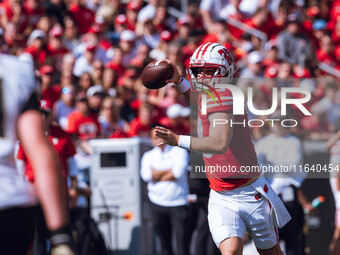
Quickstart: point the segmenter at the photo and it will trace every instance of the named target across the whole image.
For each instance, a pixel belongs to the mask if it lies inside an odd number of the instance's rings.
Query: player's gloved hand
[[[61,228],[50,232],[51,253],[51,255],[76,255],[76,251],[70,227],[63,227]]]

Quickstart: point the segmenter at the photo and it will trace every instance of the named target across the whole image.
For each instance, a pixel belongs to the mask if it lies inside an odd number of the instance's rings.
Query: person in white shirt
[[[159,145],[163,140],[155,136],[155,130],[156,124],[151,129],[151,139],[152,143],[155,147],[143,155],[141,162],[141,177],[147,183],[148,195],[150,201],[153,214],[154,226],[156,233],[160,240],[161,249],[160,254],[165,255],[173,254],[172,247],[172,228],[175,232],[177,251],[174,253],[184,255],[189,254],[188,248],[189,242],[187,232],[188,200],[187,202],[188,189],[187,172],[187,167],[189,163],[189,156],[187,150],[177,147],[173,147],[165,144]]]

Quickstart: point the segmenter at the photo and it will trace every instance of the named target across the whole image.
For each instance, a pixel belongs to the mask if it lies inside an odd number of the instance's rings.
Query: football
[[[141,75],[141,77],[143,85],[149,89],[158,89],[164,87],[166,84],[166,80],[171,79],[174,73],[174,71],[171,65],[167,61],[163,60],[157,60],[159,61],[154,61],[147,65],[144,69]]]

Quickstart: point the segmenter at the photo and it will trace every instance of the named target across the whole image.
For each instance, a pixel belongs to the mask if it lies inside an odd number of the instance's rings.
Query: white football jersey
[[[15,165],[14,150],[17,139],[16,126],[19,115],[24,111],[33,95],[37,92],[37,88],[32,63],[24,62],[13,56],[0,54],[0,210],[11,207],[22,206],[28,206],[36,204],[37,200],[34,194],[32,185],[27,182],[18,172]]]

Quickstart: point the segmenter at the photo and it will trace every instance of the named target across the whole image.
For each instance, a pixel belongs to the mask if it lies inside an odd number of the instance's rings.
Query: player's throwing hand
[[[178,146],[179,144],[179,135],[178,135],[174,133],[170,130],[166,128],[158,126],[156,126],[155,131],[156,136],[163,139],[163,140],[164,141],[157,145],[159,146],[160,145],[167,144],[173,146]]]

